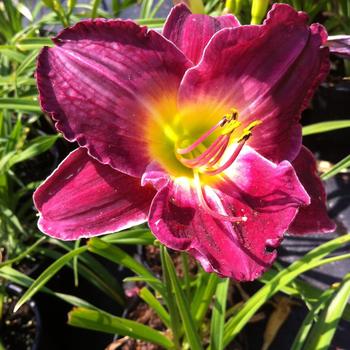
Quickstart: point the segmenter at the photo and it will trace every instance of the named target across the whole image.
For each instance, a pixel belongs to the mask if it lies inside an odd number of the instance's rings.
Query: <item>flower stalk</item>
[[[253,0],[252,4],[251,13],[251,24],[259,24],[261,23],[263,18],[265,17],[269,2],[268,0]]]

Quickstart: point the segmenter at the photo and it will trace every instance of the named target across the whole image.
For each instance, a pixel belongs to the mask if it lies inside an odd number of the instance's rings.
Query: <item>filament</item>
[[[199,202],[203,210],[210,215],[215,218],[232,222],[236,222],[247,221],[247,217],[243,216],[244,217],[238,217],[226,215],[221,214],[211,209],[205,199],[202,190],[202,188],[199,174],[197,170],[193,170],[194,177],[195,187]]]

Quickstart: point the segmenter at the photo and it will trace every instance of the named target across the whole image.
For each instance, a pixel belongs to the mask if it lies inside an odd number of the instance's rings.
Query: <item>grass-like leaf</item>
[[[158,315],[159,317],[165,325],[169,328],[171,327],[170,324],[170,317],[168,313],[165,309],[152,293],[151,294],[150,290],[145,287],[144,287],[140,290],[139,295],[139,297],[145,301]]]
[[[8,266],[3,266],[5,267],[0,268],[0,277],[7,280],[11,281],[23,287],[29,287],[33,284],[34,280],[28,276]],[[75,296],[67,294],[55,292],[45,286],[40,289],[40,293],[41,292],[54,296],[64,301],[73,306],[85,307],[90,308],[96,308],[95,306],[84,300]]]
[[[305,302],[307,306],[311,305],[310,310],[314,308],[314,307],[322,297],[324,291],[300,279],[296,278],[289,284],[281,288],[280,291],[288,295],[295,297],[299,297]],[[279,272],[272,268],[266,272],[259,280],[265,284],[272,280]],[[344,312],[342,316],[344,320],[350,322],[350,306],[348,303],[345,308]]]
[[[303,136],[327,132],[344,128],[346,128],[350,127],[350,120],[335,120],[337,121],[332,121],[322,122],[310,125],[303,127],[302,132]]]
[[[210,341],[210,345],[209,350],[224,350],[223,343],[224,325],[225,321],[227,296],[229,285],[230,280],[227,278],[219,281],[216,288],[215,299],[212,313],[211,322]]]
[[[162,247],[162,252],[164,260],[164,266],[169,276],[177,305],[180,314],[187,340],[190,346],[190,350],[197,350],[202,349],[201,341],[196,329],[196,325],[191,313],[189,305],[184,293],[182,289],[174,267],[170,257],[168,253],[164,247]],[[171,298],[171,296],[168,297]]]
[[[52,135],[40,136],[34,139],[29,143],[27,147],[14,155],[9,161],[8,167],[12,167],[15,163],[16,164],[35,157],[43,153],[51,148],[55,143],[60,136],[58,135]]]
[[[338,290],[334,294],[334,295],[328,304],[322,312],[318,320],[312,328],[312,330],[307,342],[304,348],[313,350],[314,349],[320,350],[324,350],[328,349],[334,336],[336,330],[340,319],[342,314],[349,299],[350,295],[350,273],[344,279]]]
[[[343,159],[336,164],[328,171],[321,176],[322,180],[326,180],[334,176],[344,169],[350,166],[350,155],[349,155]]]
[[[18,111],[31,112],[41,112],[41,109],[37,101],[21,98],[0,98],[0,109],[10,109]]]
[[[299,329],[297,336],[296,336],[292,345],[291,350],[299,350],[303,349],[306,340],[309,333],[311,329],[315,318],[324,307],[333,294],[335,290],[329,289],[322,293],[322,294],[319,298],[319,300],[309,312],[305,318],[302,324]]]
[[[80,255],[79,258],[81,264],[81,268],[84,272],[86,269],[86,276],[88,276],[90,282],[92,283],[113,299],[117,301],[120,305],[125,305],[124,290],[114,277],[105,266],[100,263],[92,254],[87,252]],[[72,243],[65,242],[54,239],[49,239],[49,242],[58,246],[69,252],[72,248]]]
[[[209,277],[208,282],[203,289],[203,293],[201,296],[199,301],[198,302],[196,298],[192,304],[196,306],[191,308],[193,311],[194,317],[198,327],[199,326],[200,326],[209,308],[210,304],[211,303],[216,290],[218,284],[220,280],[218,276],[214,273],[213,273],[209,275]]]
[[[273,279],[252,296],[234,316],[230,318],[225,325],[224,338],[224,346],[227,346],[249,321],[258,309],[270,298],[275,294],[284,286],[285,286],[298,276],[306,271],[325,264],[350,258],[350,254],[346,254],[322,260],[321,259],[333,251],[350,241],[350,233],[325,243],[311,251],[302,258],[296,261],[287,268],[278,273]]]
[[[0,263],[0,268],[7,265],[11,265],[15,263],[20,261],[26,257],[32,252],[42,243],[45,241],[46,237],[41,237],[41,238],[37,240],[34,244],[30,246],[24,251],[16,257],[12,259],[6,260],[4,262]]]
[[[118,247],[101,240],[102,239],[96,238],[91,238],[88,242],[88,249],[92,252],[101,256],[117,264],[119,264],[129,269],[138,275],[150,279],[148,283],[152,288],[156,290],[164,297],[164,289],[159,287],[161,284],[161,282],[157,283],[152,282],[157,278],[152,274],[153,273],[144,266]]]
[[[15,312],[26,302],[38,291],[66,264],[75,256],[82,253],[87,250],[87,246],[83,246],[64,255],[53,263],[46,269],[42,273],[33,283],[27,290],[20,299],[15,306],[14,311]]]
[[[166,349],[173,349],[174,345],[172,341],[160,332],[142,324],[137,322],[114,316],[105,312],[83,308],[76,308],[69,313],[68,324],[78,327],[102,332],[127,336],[137,339],[144,340],[161,346]]]
[[[107,235],[101,238],[102,241],[109,243],[124,245],[126,244],[137,245],[148,245],[153,244],[155,238],[149,229],[139,228],[135,228],[137,229],[132,229]]]

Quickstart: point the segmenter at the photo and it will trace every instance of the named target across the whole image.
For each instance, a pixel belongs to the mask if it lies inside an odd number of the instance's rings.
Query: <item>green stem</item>
[[[269,2],[268,0],[253,0],[252,4],[251,15],[252,16],[251,20],[251,24],[260,24],[263,18],[265,17]]]
[[[235,12],[235,2],[237,1],[233,0],[226,0],[225,4],[225,8],[224,12],[226,13],[230,13],[234,14]]]

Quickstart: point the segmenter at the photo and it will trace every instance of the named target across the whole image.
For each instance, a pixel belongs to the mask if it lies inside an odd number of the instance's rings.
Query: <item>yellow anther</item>
[[[236,109],[232,108],[230,109],[230,113],[224,115],[224,118],[225,122],[231,122],[233,120],[237,120],[238,115],[238,111]]]
[[[221,133],[223,135],[228,135],[230,134],[239,127],[241,126],[241,122],[240,122],[237,120],[230,119],[222,128]]]
[[[231,114],[231,118],[233,119],[237,119],[238,115],[238,111],[234,108],[231,108],[230,110]]]
[[[252,122],[245,128],[244,128],[242,133],[238,139],[237,141],[238,143],[244,140],[244,139],[248,139],[251,135],[252,131],[252,129],[261,124],[263,122],[260,120],[256,120]]]
[[[252,122],[243,130],[247,130],[246,129],[250,131],[251,130],[255,127],[263,123],[262,122],[261,120],[256,120]]]

